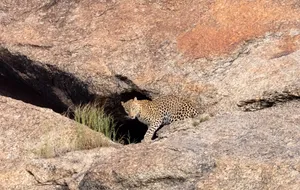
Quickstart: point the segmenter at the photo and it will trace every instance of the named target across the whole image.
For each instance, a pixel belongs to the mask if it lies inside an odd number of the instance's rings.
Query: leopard
[[[133,119],[137,118],[141,122],[147,125],[148,128],[144,136],[143,142],[147,143],[152,142],[152,139],[157,130],[165,125],[171,124],[172,122],[182,120],[189,118],[192,118],[198,115],[198,111],[190,101],[178,96],[172,95],[162,96],[157,98],[153,100],[139,100],[135,97],[125,102],[121,101],[121,104],[124,109],[126,113],[128,118]]]

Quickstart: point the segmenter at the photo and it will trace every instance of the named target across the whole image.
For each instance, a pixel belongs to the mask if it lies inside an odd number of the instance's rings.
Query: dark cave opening
[[[26,102],[37,106],[51,108],[54,112],[62,113],[77,104],[86,103],[92,100],[93,96],[88,90],[87,85],[69,73],[62,71],[51,65],[45,64],[44,65],[39,62],[30,60],[25,56],[17,54],[12,54],[6,49],[0,48],[0,74],[1,84],[0,91],[1,95],[6,96]]]
[[[15,80],[0,72],[0,95],[13,98],[14,99],[23,101],[23,102],[32,104],[41,107],[50,108],[56,111],[56,112],[60,112],[62,110],[61,109],[51,105],[48,102],[44,101],[42,95],[36,92],[29,86],[20,81]]]
[[[147,93],[134,87],[132,90],[120,93],[111,94],[109,97],[102,97],[89,92],[88,85],[71,74],[60,70],[54,66],[40,63],[29,59],[25,56],[16,54],[12,54],[6,49],[0,47],[0,95],[10,97],[31,104],[41,107],[49,108],[58,113],[63,114],[68,111],[72,112],[73,107],[80,104],[85,104],[97,101],[100,106],[104,107],[105,113],[112,115],[117,126],[117,138],[121,139],[120,143],[124,144],[137,143],[141,141],[148,127],[137,120],[133,120],[127,119],[125,111],[121,105],[121,101],[126,101],[135,97],[139,99],[150,99]],[[72,120],[72,114],[69,114]],[[115,79],[119,79],[118,75]]]

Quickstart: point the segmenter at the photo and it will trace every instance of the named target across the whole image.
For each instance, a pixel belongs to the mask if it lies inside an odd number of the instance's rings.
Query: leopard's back
[[[153,100],[154,101],[146,101],[142,106],[141,112],[140,116],[152,122],[160,120],[162,123],[160,124],[166,124],[171,123],[171,122],[193,117],[197,115],[198,113],[197,111],[190,101],[184,99],[180,97],[170,95],[168,96],[163,96]]]

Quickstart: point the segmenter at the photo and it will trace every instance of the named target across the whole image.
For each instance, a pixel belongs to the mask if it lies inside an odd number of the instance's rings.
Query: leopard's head
[[[141,109],[140,111],[140,106],[139,102],[136,97],[133,99],[129,100],[126,102],[121,101],[121,105],[122,105],[125,111],[128,115],[128,116],[130,119],[134,119],[139,116]]]

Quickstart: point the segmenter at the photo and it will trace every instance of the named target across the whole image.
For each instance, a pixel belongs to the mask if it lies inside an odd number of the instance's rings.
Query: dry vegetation
[[[110,115],[105,114],[104,110],[102,107],[98,107],[94,104],[87,104],[85,105],[81,105],[75,108],[74,115],[74,120],[78,122],[89,127],[94,130],[102,133],[107,137],[114,141],[116,141],[116,133],[117,135],[116,127],[115,123],[113,119]]]

